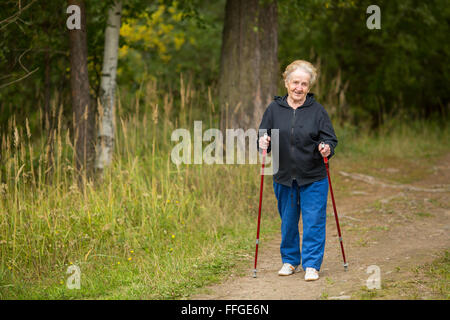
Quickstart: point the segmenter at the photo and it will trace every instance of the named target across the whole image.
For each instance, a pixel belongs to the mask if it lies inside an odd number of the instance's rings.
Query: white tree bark
[[[99,116],[100,114],[97,148],[97,154],[95,167],[102,174],[104,168],[108,166],[112,160],[114,141],[115,123],[114,119],[115,101],[116,78],[118,59],[119,37],[121,22],[122,1],[117,0],[114,4],[108,11],[108,16],[105,34],[104,57],[103,63],[100,91],[100,98],[101,106],[99,109]]]

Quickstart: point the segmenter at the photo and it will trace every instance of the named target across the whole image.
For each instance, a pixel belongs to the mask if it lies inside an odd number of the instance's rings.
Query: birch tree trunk
[[[119,37],[121,22],[121,15],[122,5],[121,1],[116,1],[112,7],[108,11],[108,16],[105,34],[104,56],[100,89],[100,97],[101,107],[99,108],[100,124],[98,133],[97,148],[97,155],[95,167],[100,177],[103,175],[103,169],[111,163],[115,138],[114,136],[115,128],[114,114],[115,106],[115,98],[116,78],[118,59]]]

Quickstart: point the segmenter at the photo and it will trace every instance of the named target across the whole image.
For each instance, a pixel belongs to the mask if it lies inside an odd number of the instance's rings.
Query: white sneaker
[[[278,274],[281,276],[287,276],[299,271],[299,266],[295,267],[289,263],[284,263],[282,267],[279,271]]]
[[[319,274],[317,270],[313,268],[309,267],[307,267],[305,271],[306,271],[305,276],[305,280],[308,281],[313,281],[319,279]]]

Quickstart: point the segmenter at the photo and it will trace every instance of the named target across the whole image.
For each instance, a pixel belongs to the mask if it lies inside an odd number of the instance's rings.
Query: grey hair
[[[285,81],[289,81],[290,77],[291,74],[295,71],[299,69],[309,74],[310,76],[310,86],[312,86],[315,82],[317,78],[317,71],[315,67],[309,62],[304,60],[295,60],[295,61],[288,65],[283,73],[283,77]]]

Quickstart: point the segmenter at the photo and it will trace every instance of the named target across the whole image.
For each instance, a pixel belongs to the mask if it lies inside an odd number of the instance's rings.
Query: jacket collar
[[[275,96],[274,99],[280,106],[288,108],[293,108],[288,104],[287,99],[288,95],[286,93],[286,95],[282,97],[280,96]],[[305,101],[301,107],[308,107],[312,105],[315,101],[314,97],[314,93],[307,93],[307,95]]]

